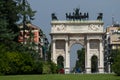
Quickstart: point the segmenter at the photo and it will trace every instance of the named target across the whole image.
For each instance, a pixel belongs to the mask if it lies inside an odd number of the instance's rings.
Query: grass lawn
[[[16,75],[4,76],[0,76],[0,80],[120,80],[120,76],[116,76],[113,74],[48,74],[46,75]]]

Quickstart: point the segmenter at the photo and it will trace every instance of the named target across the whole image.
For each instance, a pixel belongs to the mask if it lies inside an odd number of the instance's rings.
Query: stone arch
[[[82,40],[70,40],[69,43],[69,51],[71,47],[75,44],[79,44],[83,46],[84,46],[84,41]]]
[[[51,35],[52,46],[51,51],[52,51],[52,55],[51,57],[53,58],[51,58],[53,62],[57,63],[56,61],[58,56],[61,55],[64,57],[64,64],[65,74],[70,73],[70,49],[72,45],[78,43],[76,44],[81,44],[85,49],[85,72],[87,73],[91,73],[91,57],[94,55],[96,55],[98,59],[98,64],[99,62],[98,69],[99,73],[103,73],[104,71],[104,63],[103,59],[104,61],[103,42],[103,35],[104,33],[103,28],[104,30],[103,24],[105,24],[101,21],[52,21],[51,23],[52,27],[50,35]]]

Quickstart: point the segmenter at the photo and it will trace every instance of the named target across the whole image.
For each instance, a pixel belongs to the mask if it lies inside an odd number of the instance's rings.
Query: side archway
[[[97,73],[98,71],[98,57],[95,55],[94,54],[91,58],[91,72],[93,73]]]
[[[60,69],[64,68],[64,57],[60,55],[59,57],[58,55],[57,61],[58,69]]]

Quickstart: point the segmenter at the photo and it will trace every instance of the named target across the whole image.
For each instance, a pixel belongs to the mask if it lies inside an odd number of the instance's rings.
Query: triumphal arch
[[[98,73],[103,73],[104,71],[104,63],[103,40],[104,29],[103,26],[104,25],[103,21],[98,19],[96,20],[83,20],[81,17],[79,21],[75,16],[75,20],[74,21],[72,17],[70,21],[70,17],[69,20],[57,20],[57,18],[52,18],[56,20],[52,20],[51,23],[51,34],[50,32],[52,43],[51,41],[52,46],[51,48],[52,53],[51,57],[52,61],[56,63],[57,65],[57,59],[60,55],[61,56],[64,58],[64,69],[66,74],[69,73],[70,73],[70,49],[72,45],[78,43],[82,45],[85,49],[85,72],[87,73],[91,73],[91,60],[92,56],[96,56],[98,59],[98,64],[97,62],[98,68]],[[67,19],[67,16],[66,17]]]

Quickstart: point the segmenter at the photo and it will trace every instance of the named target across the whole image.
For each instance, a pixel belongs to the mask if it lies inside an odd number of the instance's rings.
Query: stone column
[[[86,62],[85,60],[86,64],[85,62],[86,66],[86,68],[85,66],[86,70],[86,73],[91,73],[91,61],[90,57],[91,59],[90,52],[90,44],[88,39],[87,42],[87,49],[86,53],[87,51],[86,56]]]
[[[64,68],[65,70],[65,74],[71,73],[70,72],[70,55],[68,51],[68,40],[66,40],[65,45],[65,64]]]
[[[55,42],[57,41],[53,40],[52,43],[52,61],[57,64],[56,55],[56,43]]]
[[[103,45],[102,40],[100,40],[99,47],[99,57],[100,55],[99,60],[99,68],[98,66],[99,70],[99,73],[104,73],[104,58],[103,49]]]

